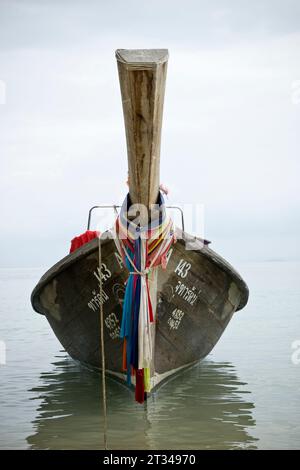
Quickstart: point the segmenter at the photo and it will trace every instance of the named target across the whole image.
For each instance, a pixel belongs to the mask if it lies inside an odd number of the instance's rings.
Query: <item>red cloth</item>
[[[142,369],[137,369],[136,372],[136,380],[135,397],[136,401],[142,404],[145,400],[144,380],[144,370]]]
[[[71,243],[70,252],[71,253],[75,251],[83,245],[87,243],[100,235],[100,232],[96,231],[86,231],[86,232],[72,239]]]

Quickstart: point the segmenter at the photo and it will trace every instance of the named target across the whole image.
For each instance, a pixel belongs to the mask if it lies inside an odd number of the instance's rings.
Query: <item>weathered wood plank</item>
[[[129,182],[129,190],[132,202],[143,204],[148,208],[157,201],[160,179],[159,173],[160,167],[160,151],[162,120],[168,53],[167,49],[133,50],[118,49],[116,53],[123,107],[127,145]]]

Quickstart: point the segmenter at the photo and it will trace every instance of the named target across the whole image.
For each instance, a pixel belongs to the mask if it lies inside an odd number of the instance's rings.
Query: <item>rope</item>
[[[102,280],[101,273],[102,261],[101,238],[100,233],[98,237],[99,243],[99,274],[100,272],[99,279],[100,303],[100,337],[101,349],[102,383],[102,390],[103,408],[104,428],[103,432],[104,448],[106,450],[108,449],[107,442],[107,408],[106,387],[105,364],[105,358],[104,335],[104,317],[103,313],[102,290]]]

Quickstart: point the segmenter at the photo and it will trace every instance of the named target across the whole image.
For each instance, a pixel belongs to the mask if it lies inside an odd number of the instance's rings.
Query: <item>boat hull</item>
[[[166,270],[158,268],[151,281],[156,283],[156,298],[152,299],[156,310],[155,324],[153,324],[154,348],[153,366],[151,372],[152,388],[171,375],[199,361],[210,352],[218,341],[235,311],[239,310],[246,305],[248,298],[248,288],[237,272],[224,260],[200,240],[182,233],[180,238],[170,251]],[[107,237],[101,241],[103,295],[101,300],[99,290],[99,240],[95,239],[66,257],[50,269],[41,279],[32,293],[32,305],[37,312],[45,315],[57,338],[71,357],[94,369],[99,369],[101,363],[100,340],[100,302],[102,302],[104,315],[104,336],[107,373],[125,381],[125,374],[122,368],[122,358],[123,340],[119,337],[122,317],[122,305],[128,273],[124,266],[113,241],[107,232]]]

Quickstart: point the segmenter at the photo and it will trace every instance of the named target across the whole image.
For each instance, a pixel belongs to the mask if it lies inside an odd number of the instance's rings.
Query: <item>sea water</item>
[[[135,403],[133,393],[122,385],[107,378],[108,434],[108,447],[112,449],[268,449],[276,448],[295,449],[300,447],[300,262],[261,262],[237,266],[250,288],[249,303],[245,309],[236,313],[213,352],[198,365],[169,381],[150,397],[145,405]],[[103,449],[103,419],[101,378],[99,374],[88,371],[73,361],[62,348],[44,317],[34,312],[30,304],[30,292],[44,271],[39,269],[0,269],[0,449]]]

